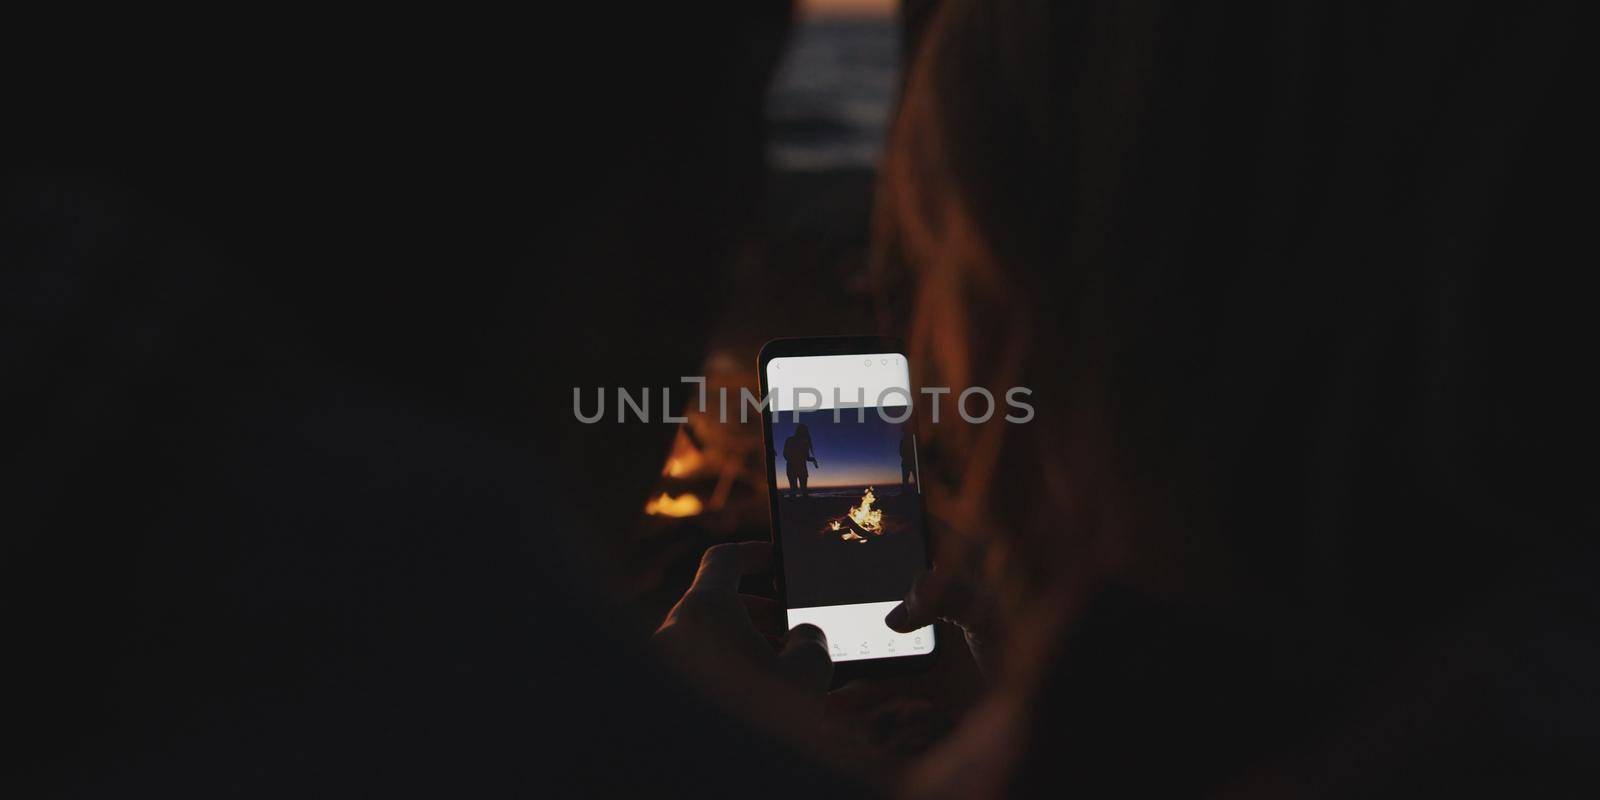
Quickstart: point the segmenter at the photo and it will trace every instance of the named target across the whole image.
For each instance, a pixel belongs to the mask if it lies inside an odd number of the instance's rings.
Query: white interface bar
[[[789,628],[806,622],[818,626],[826,635],[832,659],[834,662],[931,654],[934,648],[934,628],[929,626],[904,634],[893,631],[882,622],[885,616],[899,601],[789,609],[787,613]]]
[[[767,382],[772,409],[776,411],[807,410],[827,410],[835,408],[835,393],[840,407],[854,407],[857,403],[868,407],[903,407],[911,404],[909,370],[904,357],[896,353],[808,356],[773,358],[767,364]]]

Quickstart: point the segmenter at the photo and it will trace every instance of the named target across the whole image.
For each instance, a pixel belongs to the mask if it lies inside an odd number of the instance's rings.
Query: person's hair
[[[798,438],[804,439],[808,441],[810,440],[810,435],[808,426],[803,423],[799,423],[795,429],[793,435]]]
[[[1581,406],[1566,380],[1580,316],[1557,312],[1564,290],[1529,270],[1571,260],[1557,249],[1586,227],[1556,201],[1562,161],[1581,141],[1567,126],[1580,96],[1563,61],[1576,52],[1568,26],[1540,14],[1376,12],[1328,3],[1235,12],[1211,5],[946,0],[919,42],[882,173],[875,231],[876,269],[887,286],[908,285],[907,341],[924,385],[1029,386],[1038,415],[1030,424],[931,425],[930,502],[961,532],[988,542],[985,572],[1001,594],[1015,645],[1003,664],[1010,678],[1033,687],[1090,599],[1112,584],[1229,614],[1268,611],[1326,631],[1360,631],[1360,645],[1390,646],[1464,608],[1479,587],[1575,525],[1573,475],[1552,468]]]

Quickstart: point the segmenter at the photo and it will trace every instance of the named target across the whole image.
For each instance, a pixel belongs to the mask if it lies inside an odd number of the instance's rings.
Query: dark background
[[[8,637],[8,784],[36,795],[850,795],[857,787],[708,704],[653,661],[643,643],[709,543],[764,536],[759,437],[689,426],[680,435],[717,468],[668,487],[703,494],[713,512],[681,520],[637,519],[679,431],[663,424],[571,425],[571,386],[669,386],[696,368],[737,383],[765,335],[859,333],[896,322],[897,300],[862,289],[871,171],[769,172],[764,98],[790,24],[788,3],[746,2],[736,8],[576,6],[495,15],[279,9],[221,14],[151,8],[9,19],[0,218],[0,608]],[[1592,297],[1578,285],[1592,259],[1591,94],[1583,32],[1561,9],[1504,11],[1310,5],[1169,11],[1161,27],[1181,74],[1218,92],[1185,94],[1138,125],[1163,145],[1135,175],[1148,211],[1204,209],[1188,224],[1133,250],[1202,253],[1195,273],[1147,276],[1168,305],[1127,309],[1130,320],[1214,321],[1233,303],[1293,322],[1313,309],[1368,340],[1339,375],[1380,405],[1450,378],[1390,343],[1431,333],[1475,355],[1470,409],[1483,435],[1453,451],[1454,465],[1493,464],[1500,479],[1449,520],[1416,512],[1425,483],[1406,482],[1428,415],[1352,416],[1312,444],[1272,435],[1304,420],[1298,406],[1272,405],[1260,441],[1304,458],[1313,470],[1278,469],[1271,502],[1245,515],[1246,575],[1263,593],[1337,611],[1336,624],[1286,626],[1270,607],[1227,636],[1145,598],[1111,594],[1038,701],[1048,728],[1021,758],[1039,786],[1110,787],[1305,789],[1310,793],[1558,792],[1593,774],[1594,698],[1593,396],[1577,390],[1592,358]],[[1277,352],[1297,368],[1269,376],[1282,396],[1339,409],[1318,371],[1333,344],[1284,339],[1274,327],[1232,332],[1235,353]],[[1326,254],[1237,295],[1213,275],[1310,253]],[[1182,376],[1197,339],[1182,331],[1141,345]],[[1363,506],[1313,468],[1349,450]],[[1190,127],[1209,119],[1254,121],[1268,158],[1232,125]],[[1461,332],[1428,327],[1460,310],[1488,323]],[[1252,659],[1264,642],[1306,647],[1293,659]],[[1150,54],[1120,68],[1138,75],[1162,62]],[[1339,592],[1312,593],[1304,575],[1324,576]],[[787,120],[788,142],[817,127]]]
[[[670,425],[571,425],[571,386],[673,384],[700,364],[734,243],[755,215],[747,197],[763,193],[761,97],[788,23],[787,3],[746,3],[736,11],[562,7],[502,18],[326,9],[227,16],[144,8],[122,17],[15,19],[3,66],[14,78],[0,186],[0,367],[5,398],[0,574],[12,686],[6,717],[24,741],[8,758],[8,782],[32,794],[554,794],[710,790],[767,785],[792,796],[830,777],[707,709],[652,661],[633,619],[618,611],[604,532],[632,531],[674,430]]]

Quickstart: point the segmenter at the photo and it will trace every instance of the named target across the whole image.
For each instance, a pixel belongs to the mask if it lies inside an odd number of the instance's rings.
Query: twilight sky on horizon
[[[833,410],[801,412],[799,422],[807,425],[811,433],[814,452],[821,466],[808,465],[810,488],[823,488],[864,485],[881,486],[899,486],[901,478],[899,449],[902,425],[884,420],[874,409],[868,408],[864,422],[858,422],[854,410],[842,410],[838,424],[833,421]],[[773,423],[773,444],[775,452],[775,473],[780,487],[787,487],[786,466],[782,453],[784,444],[796,428],[792,413],[780,412]]]

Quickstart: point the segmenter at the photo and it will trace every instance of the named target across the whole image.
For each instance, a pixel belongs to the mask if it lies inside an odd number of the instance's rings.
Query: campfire
[[[884,530],[882,510],[871,508],[876,499],[872,487],[868,487],[858,505],[850,509],[845,516],[830,521],[826,533],[837,533],[842,541],[853,541],[864,543],[868,541],[868,535],[875,536],[883,535]]]
[[[698,497],[692,493],[687,493],[674,497],[663,491],[658,497],[650,498],[647,503],[645,509],[645,514],[680,518],[698,515],[703,509],[702,503]]]

